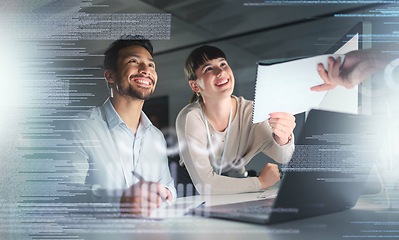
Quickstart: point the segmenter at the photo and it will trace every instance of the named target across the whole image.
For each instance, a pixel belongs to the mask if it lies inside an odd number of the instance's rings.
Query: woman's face
[[[199,92],[204,99],[208,98],[229,97],[232,93],[234,89],[234,76],[232,71],[225,58],[216,58],[218,59],[208,60],[203,64],[196,70],[197,80],[190,80],[190,86],[194,92]]]

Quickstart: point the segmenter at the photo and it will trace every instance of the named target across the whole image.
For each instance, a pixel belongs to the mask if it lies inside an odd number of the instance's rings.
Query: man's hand
[[[166,201],[172,201],[173,196],[170,191],[159,183],[151,182],[141,181],[126,190],[125,190],[120,201],[121,205],[120,209],[121,213],[126,214],[132,214],[138,217],[146,217],[150,216],[152,210],[158,208]]]
[[[324,82],[323,84],[311,87],[311,91],[321,91],[332,90],[338,85],[342,86],[349,89],[354,87],[363,81],[367,79],[374,73],[379,69],[383,68],[387,64],[384,62],[371,57],[373,56],[369,52],[365,51],[353,51],[345,54],[345,59],[343,64],[341,64],[341,58],[334,59],[333,57],[329,57],[328,62],[328,67],[327,71],[322,63],[318,64],[317,69],[321,78],[322,78]]]
[[[269,125],[270,125],[274,134],[274,137],[276,141],[279,145],[284,145],[288,143],[293,131],[296,125],[295,121],[295,117],[291,114],[282,112],[276,112],[274,113],[270,113]]]
[[[269,163],[267,163],[262,170],[259,175],[258,178],[261,183],[262,190],[270,187],[277,183],[280,179],[280,173],[277,164]]]

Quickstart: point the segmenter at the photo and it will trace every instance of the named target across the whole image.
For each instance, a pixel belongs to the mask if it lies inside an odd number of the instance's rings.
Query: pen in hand
[[[166,198],[162,196],[161,196],[159,192],[157,192],[157,194],[162,200],[163,204],[166,204],[166,206],[170,206],[171,204],[171,202]],[[143,182],[147,181],[138,173],[134,171],[132,171],[132,174],[140,181],[145,181]]]
[[[138,173],[134,171],[132,171],[132,174],[140,181],[145,181],[145,179]]]

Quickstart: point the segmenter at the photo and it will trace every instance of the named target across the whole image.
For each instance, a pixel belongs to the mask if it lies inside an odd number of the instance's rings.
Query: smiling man
[[[70,137],[74,143],[71,158],[74,168],[72,182],[85,185],[90,188],[88,195],[92,202],[100,202],[116,200],[120,202],[122,212],[143,215],[149,215],[152,209],[157,208],[166,201],[172,201],[176,196],[173,180],[170,174],[166,151],[166,143],[160,130],[153,125],[142,110],[144,102],[153,94],[158,78],[155,63],[152,56],[153,49],[150,41],[138,36],[126,36],[111,44],[105,53],[104,66],[104,75],[109,88],[110,96],[101,107],[95,107],[84,113],[80,114],[76,121],[70,121],[71,132]]]

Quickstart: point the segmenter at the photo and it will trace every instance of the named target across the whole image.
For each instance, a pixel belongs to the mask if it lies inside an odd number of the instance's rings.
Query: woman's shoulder
[[[176,130],[179,136],[179,133],[184,132],[191,131],[189,132],[198,131],[202,131],[201,125],[202,127],[203,125],[204,120],[203,118],[202,111],[199,103],[198,102],[194,102],[189,104],[182,109],[178,115],[176,119]]]
[[[200,116],[202,113],[201,114],[201,109],[200,105],[198,101],[191,103],[185,106],[179,113],[177,117],[177,121],[180,121],[186,119],[190,117],[196,116]]]
[[[244,97],[240,96],[238,97],[233,95],[232,97],[233,97],[237,100],[238,110],[238,111],[242,112],[246,112],[248,111],[252,112],[253,110],[253,101],[251,100],[245,99]]]

